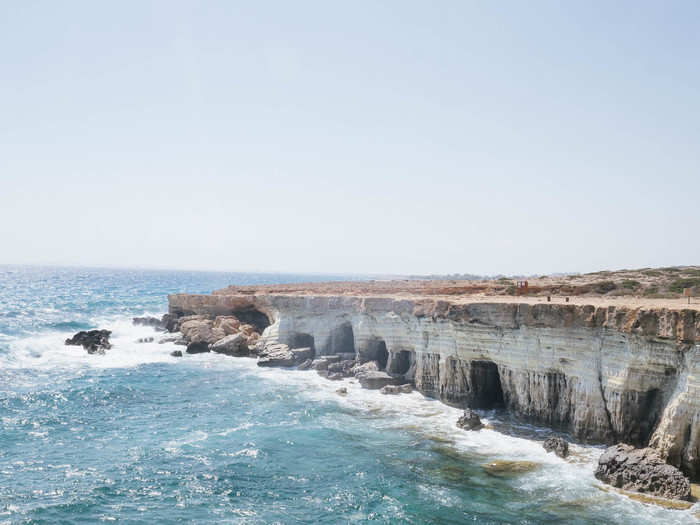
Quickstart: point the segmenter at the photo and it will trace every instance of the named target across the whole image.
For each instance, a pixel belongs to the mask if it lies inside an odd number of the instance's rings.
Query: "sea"
[[[688,510],[672,510],[636,501],[602,485],[592,476],[601,448],[573,443],[568,461],[545,452],[541,444],[550,430],[525,425],[500,412],[479,412],[489,428],[469,433],[454,426],[460,411],[417,393],[389,396],[361,389],[354,380],[328,381],[313,372],[258,368],[254,359],[205,354],[171,357],[175,344],[160,344],[153,328],[132,325],[132,317],[165,314],[169,292],[206,293],[230,285],[319,281],[353,277],[9,266],[0,266],[0,524],[185,523],[278,524],[361,523],[394,524],[698,524],[699,504]],[[64,340],[78,331],[97,328],[111,329],[113,347],[103,355],[89,355],[80,347],[64,346]],[[154,343],[137,343],[143,337],[155,337]],[[348,389],[346,397],[335,393],[340,386]]]

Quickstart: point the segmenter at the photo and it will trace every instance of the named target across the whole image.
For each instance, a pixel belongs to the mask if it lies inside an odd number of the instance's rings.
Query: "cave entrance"
[[[330,334],[328,348],[328,354],[355,354],[354,334],[351,322],[345,322],[332,330]]]
[[[398,352],[392,352],[390,364],[388,372],[399,375],[404,375],[409,371],[411,364],[411,356],[412,352],[406,350],[402,350]]]
[[[471,361],[470,366],[469,379],[473,395],[471,404],[472,408],[487,409],[497,408],[503,406],[504,398],[498,367],[493,361]]]
[[[233,312],[233,315],[243,323],[246,323],[254,326],[257,332],[261,334],[271,324],[270,320],[266,314],[254,308],[247,308],[245,309],[237,310]]]
[[[370,361],[375,361],[378,363],[380,371],[386,368],[389,356],[385,341],[379,338],[371,338],[366,342],[365,347],[361,353],[361,361],[365,362]]]
[[[309,348],[314,349],[314,337],[307,333],[293,333],[288,340],[288,346],[293,349],[304,348]]]

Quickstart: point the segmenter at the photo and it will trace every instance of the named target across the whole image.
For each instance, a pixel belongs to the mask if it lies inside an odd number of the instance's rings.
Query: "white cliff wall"
[[[352,351],[366,359],[373,358],[383,344],[390,355],[387,370],[406,374],[419,391],[453,405],[487,408],[501,402],[506,409],[528,420],[570,432],[578,439],[594,442],[624,442],[655,447],[694,478],[700,477],[700,349],[695,338],[700,331],[700,315],[693,311],[645,311],[570,305],[481,303],[458,305],[443,301],[381,298],[290,296],[230,296],[221,294],[210,296],[170,296],[170,313],[225,313],[250,306],[266,313],[273,323],[263,334],[263,339],[291,344],[312,336],[317,355]]]

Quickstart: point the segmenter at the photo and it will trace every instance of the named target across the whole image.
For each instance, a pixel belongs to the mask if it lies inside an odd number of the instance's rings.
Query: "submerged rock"
[[[242,333],[237,333],[235,334],[228,335],[217,341],[210,346],[211,352],[219,353],[231,356],[247,356],[249,353],[246,336]]]
[[[71,338],[65,340],[65,345],[81,346],[90,354],[104,354],[106,350],[112,348],[109,339],[112,332],[108,330],[92,330],[88,331],[81,331],[77,333]]]
[[[178,350],[175,350],[170,353],[171,356],[176,357],[183,357],[183,355],[182,351]]]
[[[569,452],[568,448],[568,444],[563,438],[557,437],[550,437],[545,440],[543,444],[543,448],[548,452],[554,452],[558,456],[562,458],[566,458]]]
[[[595,474],[596,478],[617,488],[644,493],[671,499],[689,500],[691,496],[691,488],[689,480],[679,469],[666,463],[661,457],[658,452],[651,448],[637,449],[630,445],[620,444],[609,447],[600,457]]]
[[[483,424],[480,419],[478,415],[470,409],[465,409],[463,414],[457,421],[456,425],[460,428],[467,430],[478,430],[482,428]]]
[[[154,338],[152,337],[145,337],[143,338],[138,338],[136,342],[140,344],[145,343],[150,343],[154,341]]]
[[[411,384],[405,384],[401,385],[388,385],[381,388],[380,391],[381,394],[390,395],[395,395],[403,393],[408,393],[412,392],[413,388]]]
[[[385,386],[390,385],[399,385],[402,381],[402,379],[398,377],[394,377],[383,371],[368,371],[360,373],[356,376],[363,388],[372,389],[380,389]]]
[[[535,462],[525,461],[496,460],[483,465],[482,467],[487,474],[498,477],[511,477],[531,472],[537,469],[539,465]]]
[[[339,395],[344,396],[348,394],[347,388],[346,387],[342,387],[338,389],[337,388],[336,393]]]

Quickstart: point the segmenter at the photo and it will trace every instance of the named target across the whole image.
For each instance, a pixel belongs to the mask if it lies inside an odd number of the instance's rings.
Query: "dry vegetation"
[[[676,299],[681,297],[684,288],[690,288],[693,297],[700,297],[700,266],[682,266],[684,267],[646,268],[635,270],[601,271],[587,274],[563,276],[542,276],[527,279],[529,288],[528,295],[533,297],[556,296],[587,297],[633,297],[649,299]],[[253,294],[257,293],[362,295],[394,295],[398,294],[440,296],[482,295],[491,296],[517,296],[516,278],[501,277],[496,279],[470,280],[432,279],[428,280],[406,279],[377,280],[346,282],[304,283],[281,285],[230,287],[215,293],[226,293]]]

